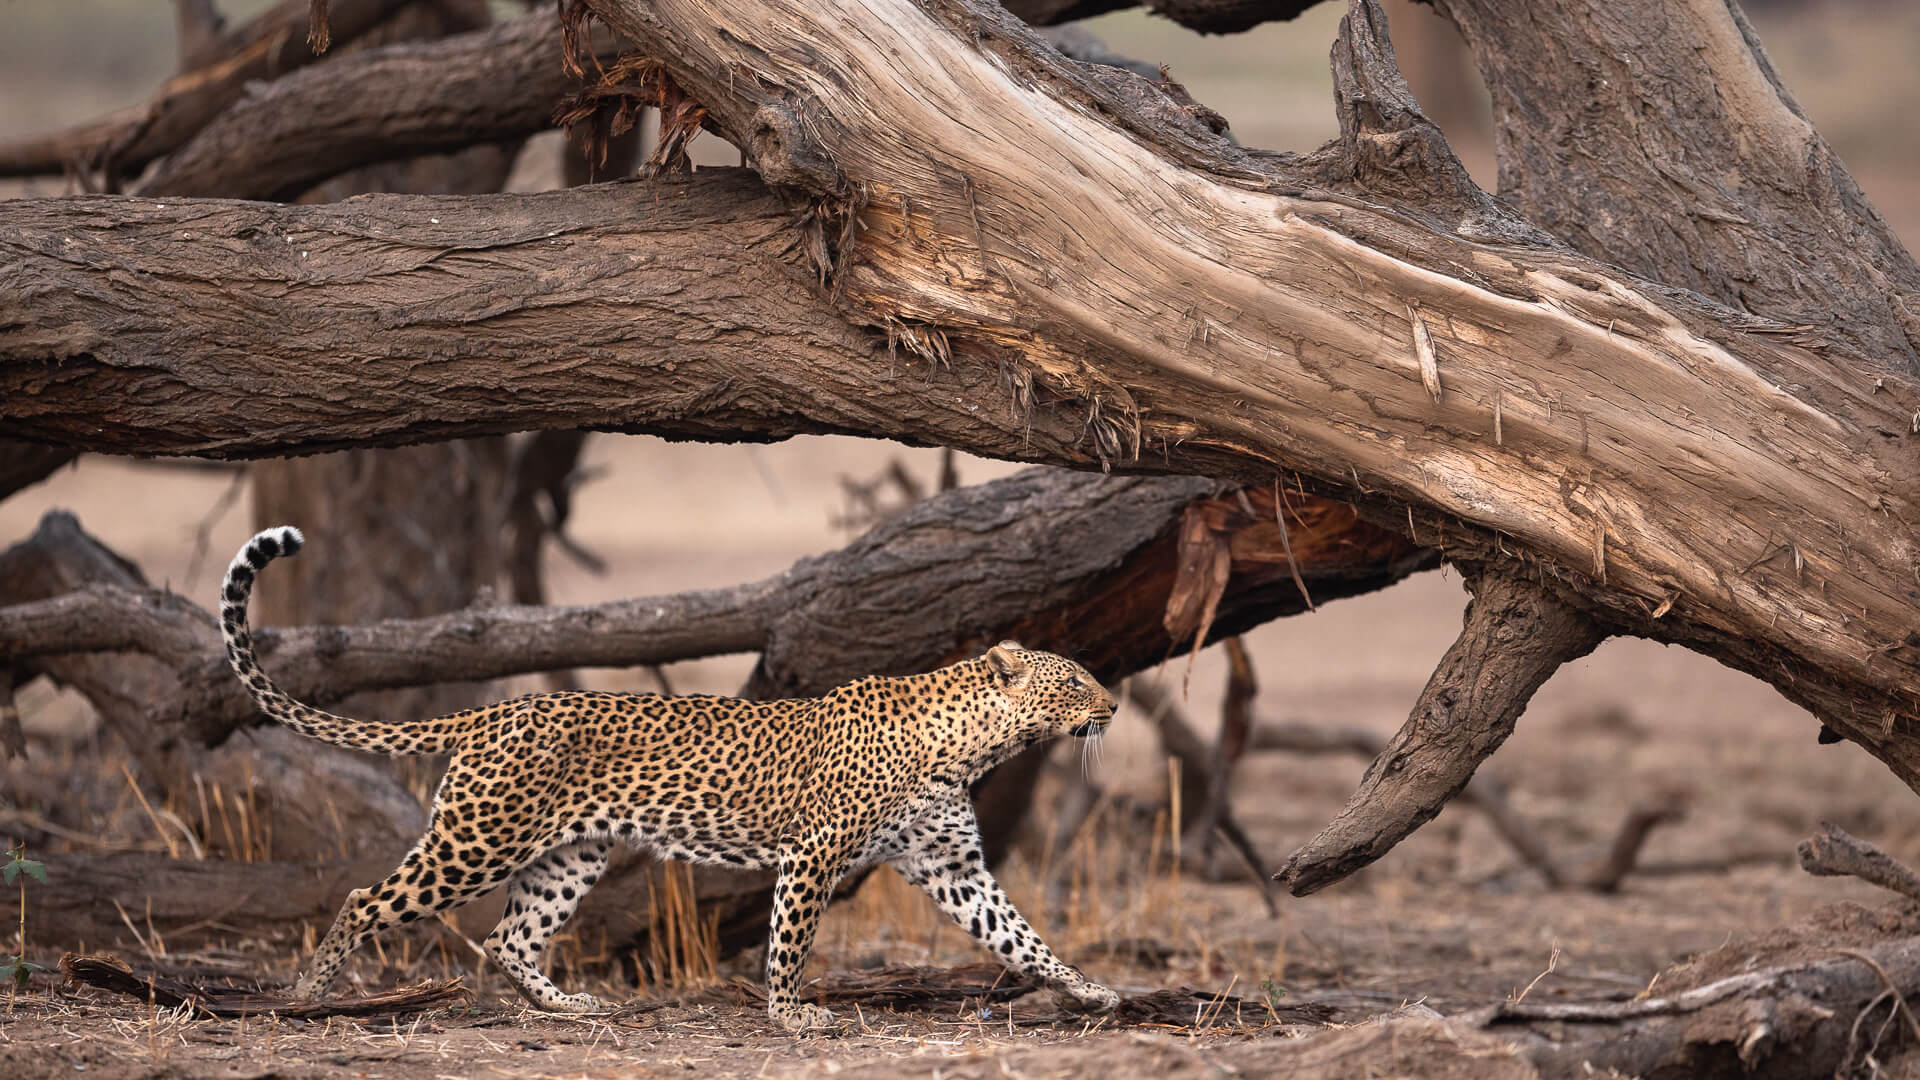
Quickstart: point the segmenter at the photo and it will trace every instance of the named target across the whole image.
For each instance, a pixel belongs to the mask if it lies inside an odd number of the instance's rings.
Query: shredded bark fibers
[[[592,124],[583,143],[589,156],[602,166],[606,163],[608,142],[634,128],[648,106],[660,109],[660,132],[656,147],[641,169],[642,175],[652,177],[667,173],[682,175],[692,172],[686,147],[704,126],[709,110],[681,89],[659,61],[639,53],[623,54],[612,67],[599,69],[599,78],[564,100],[556,111],[555,121],[571,139],[577,126]],[[586,77],[573,53],[577,38],[584,42],[584,17],[564,24],[569,68]]]
[[[323,54],[328,51],[331,41],[329,21],[330,17],[330,0],[310,0],[309,13],[309,27],[307,40],[315,55]]]

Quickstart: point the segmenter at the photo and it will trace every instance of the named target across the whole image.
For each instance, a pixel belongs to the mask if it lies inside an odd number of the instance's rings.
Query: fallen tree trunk
[[[1403,93],[1375,11],[1357,5],[1335,54],[1345,143],[1302,165],[1246,153],[1144,101],[1133,75],[1063,62],[1004,14],[961,0],[924,6],[905,0],[750,7],[720,31],[700,5],[592,0],[591,9],[658,57],[775,184],[859,217],[864,229],[837,257],[835,289],[851,316],[881,326],[913,319],[1081,400],[1112,432],[1104,447],[1116,463],[1204,443],[1362,484],[1493,530],[1555,572],[1610,624],[1645,624],[1655,609],[1677,630],[1767,643],[1783,667],[1829,673],[1852,688],[1808,704],[1856,717],[1914,710],[1918,651],[1902,643],[1911,602],[1914,480],[1909,430],[1920,387],[1896,366],[1802,327],[1774,326],[1656,289],[1554,246],[1472,190],[1436,135],[1387,127]],[[1397,155],[1398,181],[1434,180],[1421,203],[1380,210],[1332,190],[1347,176],[1375,181],[1390,161],[1370,156],[1390,142],[1426,156]],[[1920,779],[1920,756],[1877,746],[1909,781]],[[1836,374],[1841,353],[1882,384]],[[965,267],[966,290],[946,284],[944,266]],[[1458,231],[1421,225],[1443,214],[1466,223]],[[882,58],[910,51],[924,59],[907,69]],[[809,43],[793,53],[763,46],[789,39]],[[975,78],[964,93],[947,80],[958,70]]]
[[[262,628],[254,636],[264,664],[293,696],[322,705],[357,691],[490,678],[576,666],[634,666],[749,650],[763,653],[748,693],[761,697],[815,695],[859,675],[921,671],[966,655],[1002,637],[1074,654],[1110,682],[1154,663],[1191,643],[1170,639],[1158,621],[1138,617],[1164,608],[1178,573],[1172,532],[1187,507],[1216,493],[1213,482],[1182,478],[1112,478],[1037,470],[930,498],[836,553],[807,559],[767,581],[728,588],[575,607],[505,605],[352,627]],[[0,642],[0,656],[50,664],[49,673],[89,694],[111,718],[144,732],[143,742],[217,744],[238,725],[259,720],[248,695],[228,670],[215,619],[185,597],[148,588],[62,514],[53,514],[33,537],[0,554]],[[1294,545],[1295,565],[1324,600],[1371,591],[1431,565],[1433,556],[1341,509]],[[1286,564],[1250,545],[1234,568],[1208,639],[1303,609]],[[115,663],[74,667],[76,656],[115,651],[144,653],[176,680],[177,688],[117,688]],[[92,566],[115,568],[105,579]]]

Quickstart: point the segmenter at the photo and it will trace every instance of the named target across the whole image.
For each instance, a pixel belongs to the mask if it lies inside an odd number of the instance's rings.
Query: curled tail
[[[273,559],[298,553],[305,537],[294,527],[277,527],[257,533],[235,556],[226,573],[221,592],[221,621],[229,663],[251,694],[261,712],[298,733],[339,746],[389,754],[424,754],[452,749],[469,730],[479,713],[464,713],[408,724],[355,720],[314,708],[291,698],[264,673],[254,655],[247,618],[248,605],[255,576]]]

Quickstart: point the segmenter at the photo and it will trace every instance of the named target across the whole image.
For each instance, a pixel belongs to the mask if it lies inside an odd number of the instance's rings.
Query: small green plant
[[[1287,996],[1288,990],[1271,979],[1263,979],[1260,985],[1264,1000],[1270,1009],[1276,1007],[1282,999]]]
[[[19,930],[19,954],[0,959],[0,980],[11,980],[17,989],[25,988],[32,975],[46,971],[45,967],[27,960],[26,915],[26,882],[29,877],[44,885],[47,880],[46,868],[43,863],[25,858],[25,843],[6,851],[7,861],[0,865],[0,884],[18,886],[20,915]]]

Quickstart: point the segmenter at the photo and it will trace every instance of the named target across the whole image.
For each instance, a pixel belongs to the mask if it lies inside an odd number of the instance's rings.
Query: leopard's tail
[[[407,724],[350,719],[314,708],[289,697],[261,669],[254,654],[247,617],[248,605],[255,577],[272,559],[297,554],[304,542],[301,532],[293,527],[279,527],[259,532],[239,552],[228,567],[221,593],[221,621],[229,662],[263,713],[300,734],[348,748],[391,754],[423,754],[451,750],[478,720],[478,710]]]

